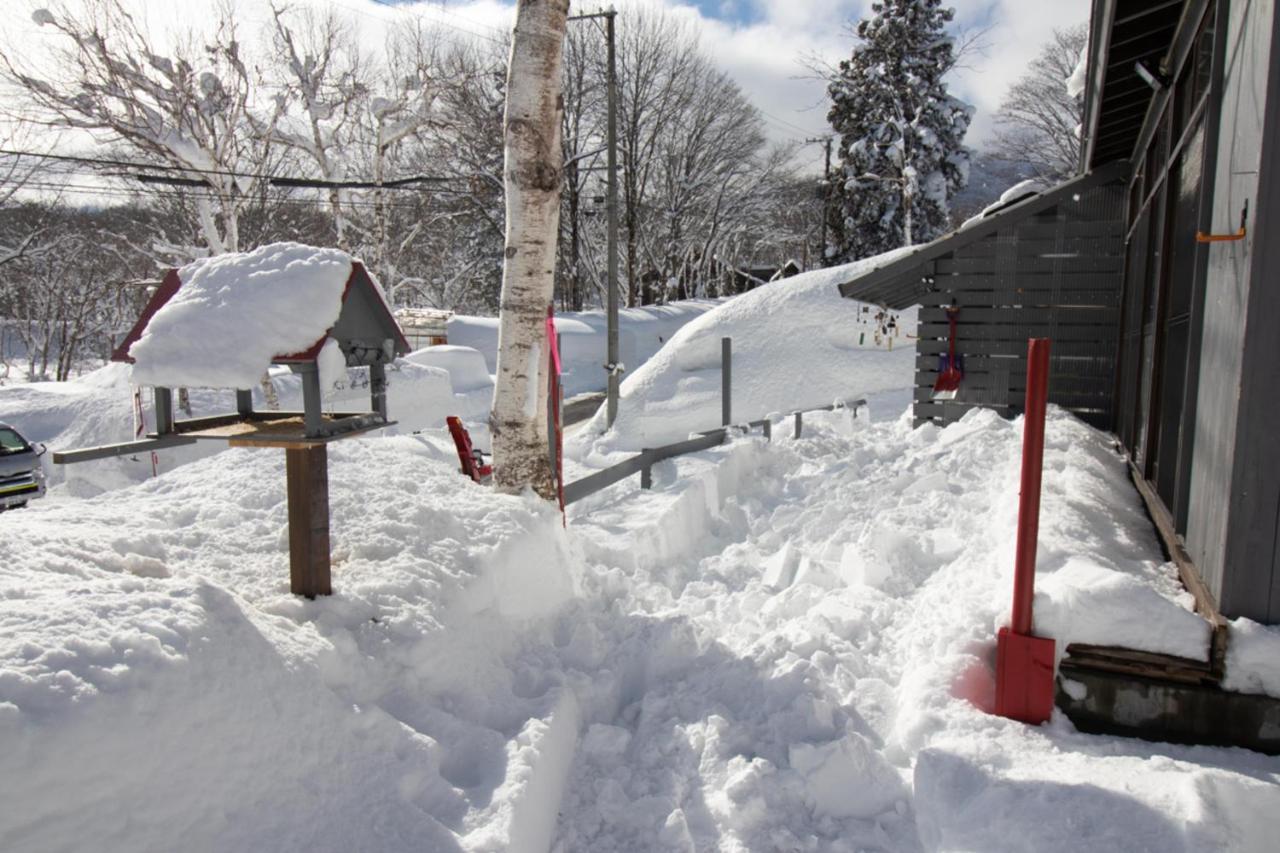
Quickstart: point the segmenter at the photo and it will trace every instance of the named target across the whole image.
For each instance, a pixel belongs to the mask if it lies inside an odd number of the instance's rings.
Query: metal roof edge
[[[1082,139],[1078,168],[1081,174],[1085,173],[1088,165],[1092,160],[1097,134],[1097,128],[1101,115],[1101,95],[1105,82],[1106,66],[1105,57],[1109,54],[1110,36],[1114,15],[1116,0],[1093,0],[1089,29],[1088,64],[1086,71],[1085,101],[1081,131]]]

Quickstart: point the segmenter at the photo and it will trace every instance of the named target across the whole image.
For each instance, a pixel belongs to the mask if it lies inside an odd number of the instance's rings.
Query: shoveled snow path
[[[612,602],[609,611],[579,628],[573,640],[595,650],[595,684],[614,683],[609,702],[590,709],[562,808],[556,850],[914,850],[1203,849],[1263,838],[1257,820],[1228,827],[1210,814],[1225,799],[1280,805],[1279,762],[1239,751],[1176,747],[1080,735],[1063,719],[1037,730],[991,716],[975,707],[990,704],[992,638],[1007,606],[1016,504],[1018,426],[983,412],[945,431],[909,428],[907,420],[858,428],[850,437],[831,430],[766,452],[745,493],[729,500],[688,559],[615,568],[596,566],[583,581],[586,598]],[[1051,574],[1080,560],[1141,575],[1175,618],[1177,590],[1136,501],[1130,501],[1122,467],[1099,434],[1060,414],[1051,420],[1040,571]],[[578,526],[591,538],[590,515]]]

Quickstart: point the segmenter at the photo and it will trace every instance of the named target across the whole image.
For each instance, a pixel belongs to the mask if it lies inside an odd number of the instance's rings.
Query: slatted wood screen
[[[1010,418],[1022,412],[1025,384],[1027,339],[1044,336],[1053,340],[1049,400],[1096,426],[1111,429],[1124,254],[1123,191],[1115,184],[1091,188],[924,265],[929,289],[921,301],[914,413],[917,422],[951,423],[976,406],[992,408]],[[940,354],[947,353],[949,330],[945,307],[959,305],[957,352],[964,356],[965,378],[954,401],[932,400]]]

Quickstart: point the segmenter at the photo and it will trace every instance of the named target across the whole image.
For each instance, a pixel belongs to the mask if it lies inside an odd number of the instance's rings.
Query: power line
[[[207,191],[200,192],[201,187],[191,187],[189,192],[181,189],[166,190],[153,187],[145,190],[122,187],[102,186],[44,181],[27,181],[22,189],[55,193],[70,193],[78,195],[90,195],[108,198],[138,200],[147,197],[207,199],[213,201],[219,200]],[[345,208],[358,208],[375,209],[380,206],[384,209],[418,211],[422,207],[410,202],[377,202],[370,200],[345,200],[340,204]],[[319,207],[327,207],[331,204],[327,199],[286,197],[273,197],[266,200],[267,205],[281,205]],[[434,194],[456,196],[471,196],[468,192],[453,190],[439,190]]]
[[[464,177],[418,175],[387,180],[380,183],[375,181],[335,181],[289,176],[273,176],[268,174],[188,167],[174,165],[145,163],[109,158],[46,154],[8,149],[0,149],[0,156],[14,156],[98,166],[138,170],[145,173],[114,177],[131,177],[150,183],[168,183],[174,185],[206,185],[206,183],[188,179],[148,175],[144,172],[161,171],[188,173],[215,176],[263,180],[275,186],[297,188],[334,189],[402,189],[425,183],[448,183],[468,180]]]

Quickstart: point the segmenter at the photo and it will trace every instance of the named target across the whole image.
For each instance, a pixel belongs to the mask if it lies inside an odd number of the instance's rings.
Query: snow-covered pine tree
[[[844,263],[935,238],[946,229],[949,221],[949,199],[967,183],[969,153],[962,144],[973,110],[949,95],[943,79],[956,63],[956,48],[946,30],[955,10],[942,7],[942,0],[878,0],[870,5],[874,15],[857,23],[857,42],[850,59],[841,62],[827,89],[833,102],[827,118],[839,138],[839,169],[833,177],[827,264]]]

